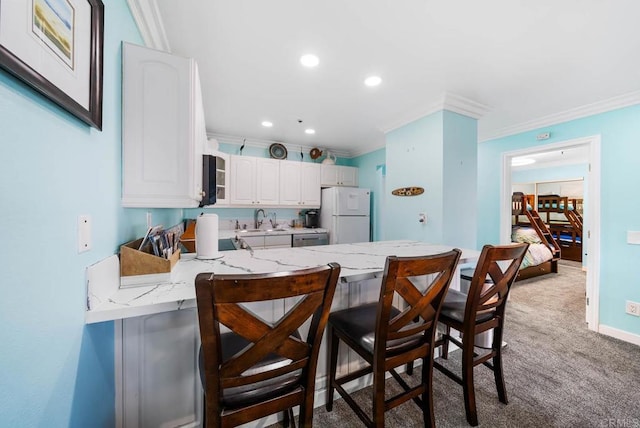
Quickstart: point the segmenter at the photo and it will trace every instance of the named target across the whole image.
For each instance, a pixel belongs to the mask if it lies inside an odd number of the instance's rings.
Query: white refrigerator
[[[341,244],[361,242],[370,242],[370,189],[342,187],[333,187],[322,189],[320,216],[320,227],[328,229],[329,233],[329,244]]]

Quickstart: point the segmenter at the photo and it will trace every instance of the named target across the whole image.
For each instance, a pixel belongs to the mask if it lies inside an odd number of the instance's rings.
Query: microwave
[[[202,182],[203,197],[199,205],[201,207],[208,205],[212,205],[216,203],[216,197],[217,185],[216,181],[217,169],[217,160],[216,156],[210,155],[203,155]]]

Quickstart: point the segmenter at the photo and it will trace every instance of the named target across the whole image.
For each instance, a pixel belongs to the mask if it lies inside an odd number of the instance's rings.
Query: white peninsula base
[[[387,255],[410,256],[433,254],[449,251],[451,247],[408,241],[386,241],[380,242],[266,250],[258,250],[252,253],[244,250],[225,252],[223,259],[202,261],[187,257],[180,261],[174,269],[171,282],[155,284],[143,287],[120,289],[117,256],[87,268],[88,302],[86,322],[115,321],[116,415],[117,427],[195,427],[201,425],[203,400],[198,368],[198,355],[200,343],[194,287],[195,276],[201,272],[236,273],[259,273],[287,271],[337,262],[343,267],[332,306],[336,310],[378,300],[382,273]],[[326,385],[326,337],[321,346],[317,375],[315,407],[324,405]],[[362,366],[362,362],[354,352],[344,349],[339,356],[339,374],[346,374]],[[281,301],[255,308],[260,316],[271,321],[281,318],[287,308],[287,301]],[[461,265],[475,262],[480,254],[474,250],[463,250]],[[276,423],[278,414],[247,425],[261,427]],[[359,380],[348,386],[352,391],[366,386],[367,380]],[[452,287],[459,288],[459,275],[455,275]]]

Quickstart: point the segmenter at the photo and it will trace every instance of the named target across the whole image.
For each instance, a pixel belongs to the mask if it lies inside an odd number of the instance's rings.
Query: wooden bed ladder
[[[556,240],[554,239],[548,226],[541,218],[536,210],[530,209],[532,210],[525,210],[525,213],[529,220],[531,225],[537,233],[541,239],[543,243],[547,245],[551,251],[553,256],[553,260],[557,260],[560,259],[560,247]]]
[[[560,259],[560,246],[554,238],[547,224],[542,220],[537,211],[533,209],[534,204],[534,200],[529,201],[529,196],[525,195],[521,192],[514,192],[512,195],[512,215],[515,216],[516,221],[516,225],[521,224],[518,219],[519,215],[525,215],[529,221],[529,223],[539,236],[542,242],[546,244],[549,248],[551,250],[554,263],[553,272],[557,272],[556,268],[558,259]]]
[[[575,209],[575,205],[573,210],[565,209],[565,215],[571,224],[572,227],[581,238],[582,234],[583,225],[582,218],[579,213]]]

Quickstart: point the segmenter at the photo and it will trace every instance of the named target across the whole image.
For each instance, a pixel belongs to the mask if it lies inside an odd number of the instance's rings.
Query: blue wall
[[[477,120],[469,117],[445,110],[443,114],[443,144],[444,148],[443,167],[443,199],[442,203],[443,233],[442,243],[467,248],[474,248],[476,241],[477,223],[476,218],[477,182]]]
[[[543,143],[547,144],[595,135],[601,135],[601,201],[588,201],[595,204],[601,215],[600,308],[600,324],[635,334],[640,334],[640,318],[625,314],[625,300],[639,300],[637,269],[633,261],[640,260],[640,246],[626,244],[626,231],[631,230],[640,230],[640,216],[634,214],[640,211],[640,200],[637,196],[640,179],[640,169],[637,162],[640,157],[640,104],[621,109],[482,143],[479,145],[478,156],[479,220],[478,243],[498,243],[500,238],[499,211],[501,162],[503,152],[544,145],[538,142],[535,136],[542,131],[551,133],[552,138]]]
[[[384,216],[387,220],[385,227],[385,239],[408,239],[441,244],[443,237],[443,220],[442,216],[443,190],[442,182],[443,170],[443,110],[417,120],[386,134],[386,180],[387,196]],[[410,186],[423,187],[425,191],[422,195],[411,197],[391,196],[390,192],[395,189]],[[418,223],[418,215],[421,211],[428,216],[428,223],[424,225]]]
[[[387,197],[383,217],[387,220],[383,232],[385,239],[411,239],[434,243],[455,245],[464,248],[476,248],[476,227],[475,204],[477,192],[476,179],[477,120],[448,111],[443,110],[417,120],[386,134],[386,189]],[[390,192],[395,189],[410,186],[423,187],[425,191],[422,195],[411,197],[391,196]],[[418,213],[426,213],[427,225],[418,222]]]
[[[126,210],[121,207],[121,40],[142,43],[125,0],[111,0],[105,3],[104,80],[104,130],[100,132],[86,126],[3,71],[0,71],[0,152],[3,163],[0,173],[1,224],[3,241],[0,250],[2,272],[0,314],[0,366],[2,370],[0,393],[0,427],[30,426],[65,427],[114,426],[114,381],[113,322],[84,326],[84,314],[86,302],[85,267],[117,252],[119,244],[139,236],[146,227],[146,210]],[[77,251],[77,217],[80,213],[92,216],[93,249],[79,255]],[[152,210],[156,222],[172,223],[181,217],[181,210]]]

